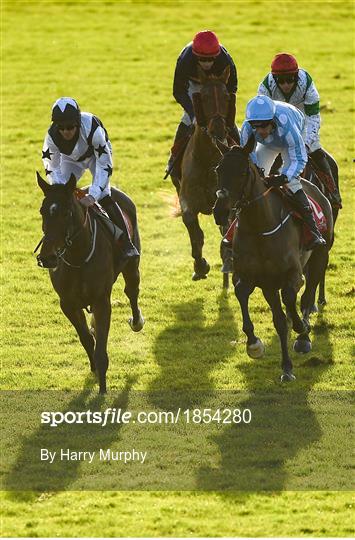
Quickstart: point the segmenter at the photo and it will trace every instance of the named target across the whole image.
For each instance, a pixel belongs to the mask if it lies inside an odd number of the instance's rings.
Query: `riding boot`
[[[319,230],[314,219],[312,211],[307,197],[302,188],[292,195],[292,202],[295,204],[296,210],[300,212],[302,218],[308,227],[312,235],[312,239],[306,247],[307,251],[308,250],[312,249],[318,245],[325,245],[326,243]]]
[[[327,192],[329,192],[330,201],[332,205],[338,208],[342,208],[342,202],[340,194],[332,173],[332,171],[327,159],[326,155],[323,150],[320,148],[309,154],[310,158],[314,161],[316,165],[323,174],[319,175],[319,180],[325,185]]]
[[[119,238],[119,246],[121,249],[121,258],[125,261],[131,258],[139,257],[139,252],[131,241],[128,233],[126,224],[120,208],[116,202],[108,195],[99,201],[100,205],[104,208],[111,220],[122,232],[121,236]]]
[[[181,175],[181,164],[183,153],[183,148],[185,147],[191,132],[191,127],[182,122],[180,122],[176,132],[173,144],[168,162],[166,168],[166,178],[169,174],[176,189],[178,194],[179,194]]]

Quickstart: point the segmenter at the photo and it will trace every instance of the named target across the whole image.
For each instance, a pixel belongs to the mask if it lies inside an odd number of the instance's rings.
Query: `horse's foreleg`
[[[288,352],[287,335],[287,320],[282,308],[280,298],[279,291],[275,289],[269,289],[263,288],[262,292],[272,311],[274,326],[279,336],[282,354],[282,360],[281,365],[283,372],[281,376],[281,382],[295,380],[295,377],[292,372],[293,365]]]
[[[192,256],[194,260],[194,269],[193,280],[205,279],[210,269],[210,267],[206,259],[202,258],[202,251],[204,243],[204,234],[199,224],[198,217],[197,215],[186,209],[182,214],[183,221],[188,231],[192,250]]]
[[[293,330],[298,333],[302,333],[308,329],[305,324],[301,319],[297,310],[296,301],[297,303],[297,294],[295,289],[291,285],[284,287],[281,291],[282,300],[287,310],[287,314],[291,317],[292,325]]]
[[[61,299],[60,305],[63,312],[70,321],[76,330],[79,337],[80,341],[84,348],[89,358],[91,371],[95,371],[94,353],[95,345],[95,340],[93,336],[88,327],[85,315],[82,309],[75,308],[70,304]]]
[[[248,307],[249,297],[254,290],[254,286],[239,279],[233,274],[233,279],[235,294],[239,302],[242,314],[243,322],[243,326],[242,328],[247,337],[247,344],[246,349],[249,356],[253,358],[259,358],[263,356],[265,348],[262,342],[254,333],[254,326],[250,318]]]
[[[123,270],[123,275],[125,282],[125,287],[124,291],[130,302],[132,312],[132,316],[129,320],[129,324],[132,330],[136,332],[140,331],[143,327],[145,322],[142,314],[139,308],[138,303],[140,275],[137,258],[127,263]]]
[[[101,300],[96,302],[92,305],[92,309],[95,319],[96,343],[94,357],[95,364],[99,379],[99,390],[101,394],[106,393],[106,374],[109,361],[107,351],[107,345],[111,316],[111,311],[110,294],[106,294]]]

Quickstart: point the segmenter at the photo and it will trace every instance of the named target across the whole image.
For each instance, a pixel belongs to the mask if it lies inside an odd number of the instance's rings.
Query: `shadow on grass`
[[[246,391],[250,394],[234,405],[240,408],[248,408],[255,412],[251,425],[229,425],[211,438],[220,456],[220,466],[216,468],[202,466],[198,473],[198,489],[222,491],[221,496],[242,501],[249,494],[240,492],[269,490],[279,492],[287,489],[302,490],[313,489],[337,489],[337,478],[327,477],[328,471],[316,471],[320,463],[312,461],[312,447],[317,447],[322,436],[322,430],[317,415],[311,405],[310,398],[312,389],[333,363],[333,355],[327,327],[323,314],[319,314],[317,319],[313,318],[316,333],[312,333],[314,351],[305,356],[298,356],[293,352],[293,358],[297,380],[288,386],[275,381],[275,365],[280,366],[281,353],[278,335],[274,335],[263,359],[255,360],[249,359],[241,364],[240,369],[244,376]],[[334,426],[329,424],[338,421],[334,413],[328,423],[329,429],[333,432]],[[324,409],[320,413],[324,421]],[[325,354],[314,352],[324,350]]]
[[[197,392],[205,393],[215,389],[209,374],[219,365],[226,361],[236,351],[228,344],[238,333],[234,318],[234,313],[230,305],[230,299],[222,291],[217,300],[217,320],[210,326],[205,326],[204,303],[202,298],[171,307],[176,317],[175,323],[162,331],[156,338],[154,349],[155,359],[160,368],[160,375],[153,380],[148,389],[151,402],[159,407],[172,409],[171,398],[174,391],[178,392],[179,398],[176,402],[176,407],[180,406],[185,407],[198,406],[199,399]],[[164,396],[166,390],[166,403]]]
[[[8,490],[7,498],[23,501],[31,501],[38,498],[38,491],[59,491],[76,489],[71,487],[80,475],[81,461],[65,461],[65,466],[61,460],[57,459],[51,464],[41,461],[38,454],[40,449],[58,450],[58,455],[60,448],[69,449],[73,452],[80,452],[84,451],[97,452],[102,448],[109,448],[111,444],[121,440],[120,431],[123,424],[115,424],[109,429],[102,430],[100,426],[93,424],[58,425],[55,429],[43,424],[38,428],[31,431],[28,437],[29,428],[25,423],[21,433],[21,414],[17,413],[17,428],[22,439],[20,449],[15,461],[11,461],[11,448],[6,449],[3,455],[3,466],[7,462],[11,463],[9,471],[6,471],[2,489]],[[64,414],[69,411],[99,411],[108,407],[126,410],[131,388],[135,381],[128,378],[122,391],[115,396],[111,395],[105,396],[97,395],[97,384],[92,375],[88,375],[83,390],[78,394],[73,392],[68,395],[73,396],[66,404],[67,392],[38,392],[37,398],[34,392],[13,392],[6,405],[9,413],[12,407],[16,407],[16,398],[27,400],[28,406],[33,408],[31,423],[38,426],[39,420],[39,411],[60,411]],[[91,480],[93,488],[95,490],[95,470]],[[23,422],[28,421],[31,415],[23,414]],[[26,408],[26,401],[20,405]],[[7,421],[7,429],[12,429]]]

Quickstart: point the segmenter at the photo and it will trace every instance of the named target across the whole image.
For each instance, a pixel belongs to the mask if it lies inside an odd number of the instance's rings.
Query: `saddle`
[[[120,239],[122,232],[120,228],[112,222],[108,215],[101,205],[96,201],[93,206],[89,208],[90,215],[95,219],[96,219],[103,224],[105,229],[108,233],[114,243],[120,243]],[[121,208],[120,208],[124,219],[130,240],[132,241],[133,235],[133,226],[131,221],[127,213]],[[77,200],[79,200],[86,195],[86,191],[77,188],[74,193]]]

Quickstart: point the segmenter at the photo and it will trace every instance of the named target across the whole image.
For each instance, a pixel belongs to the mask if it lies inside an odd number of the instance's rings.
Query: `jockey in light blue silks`
[[[321,146],[320,141],[319,132],[321,123],[320,110],[320,96],[313,80],[309,73],[305,70],[299,67],[296,58],[292,55],[288,53],[279,53],[273,59],[271,65],[271,70],[259,85],[258,90],[258,95],[265,95],[275,100],[289,103],[295,106],[305,114],[306,124],[306,130],[305,143],[309,155],[324,176],[319,175],[319,180],[325,184],[330,197],[331,203],[336,207],[341,208],[342,206],[339,190],[325,153]]]
[[[305,133],[305,118],[302,112],[295,107],[286,103],[275,101],[266,96],[256,96],[247,103],[246,118],[241,129],[241,146],[245,146],[250,137],[254,137],[256,143],[251,158],[258,167],[264,170],[266,176],[265,180],[269,186],[280,186],[286,184],[292,194],[297,208],[311,231],[312,239],[309,249],[325,243],[317,227],[307,198],[300,181],[300,174],[303,170],[307,161],[307,153],[304,141]],[[282,156],[283,163],[281,174],[268,176],[272,165],[278,153]]]
[[[99,118],[89,112],[81,112],[78,103],[71,97],[61,97],[54,104],[52,108],[52,122],[45,137],[42,153],[42,158],[46,175],[53,184],[66,184],[73,173],[77,181],[88,168],[92,175],[92,183],[86,196],[80,199],[80,203],[88,208],[98,201],[113,222],[121,230],[120,243],[122,261],[139,256],[138,252],[130,240],[127,230],[126,224],[119,207],[111,197],[110,178],[113,170],[112,147],[107,132]]]

